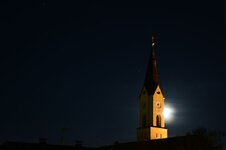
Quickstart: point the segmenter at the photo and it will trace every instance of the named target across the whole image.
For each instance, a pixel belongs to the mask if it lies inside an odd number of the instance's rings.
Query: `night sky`
[[[84,145],[93,146],[112,144],[116,141],[122,142],[135,141],[139,118],[139,96],[143,83],[147,64],[149,57],[152,33],[156,35],[158,68],[162,89],[165,95],[165,102],[175,108],[174,121],[166,123],[170,137],[182,135],[198,127],[204,127],[208,129],[225,131],[226,123],[225,111],[226,101],[224,44],[224,27],[223,0],[195,0],[183,1],[179,0],[169,1],[152,1],[144,2],[138,1],[110,2],[66,1],[31,0],[27,1],[1,1],[0,58],[0,142],[7,141],[38,142],[38,138],[48,138],[48,143],[60,144],[63,128],[65,128],[64,137],[66,144],[72,144],[77,140],[82,140]]]

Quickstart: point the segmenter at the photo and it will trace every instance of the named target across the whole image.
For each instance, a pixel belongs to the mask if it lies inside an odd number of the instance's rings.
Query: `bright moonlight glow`
[[[167,122],[171,122],[173,119],[173,117],[174,109],[168,105],[165,105],[163,113],[165,121]]]

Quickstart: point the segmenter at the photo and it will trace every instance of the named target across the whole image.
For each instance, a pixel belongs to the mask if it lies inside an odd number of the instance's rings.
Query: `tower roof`
[[[156,55],[155,57],[156,43],[155,39],[152,35],[152,40],[150,56],[149,61],[147,67],[145,79],[144,83],[144,87],[145,87],[149,95],[153,95],[156,89],[159,84],[158,72],[157,70]]]

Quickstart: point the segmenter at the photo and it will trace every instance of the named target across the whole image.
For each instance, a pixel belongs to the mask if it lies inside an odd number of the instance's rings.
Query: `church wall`
[[[158,139],[167,138],[168,137],[167,134],[167,129],[160,128],[154,127],[150,127],[150,137],[151,141],[153,139]]]
[[[156,89],[156,90],[153,96],[153,109],[154,107],[153,112],[153,126],[157,126],[156,121],[157,123],[156,117],[157,119],[157,115],[159,115],[161,119],[161,127],[165,127],[164,116],[163,117],[164,103],[164,97],[161,90],[159,86]],[[159,103],[160,107],[158,105]]]

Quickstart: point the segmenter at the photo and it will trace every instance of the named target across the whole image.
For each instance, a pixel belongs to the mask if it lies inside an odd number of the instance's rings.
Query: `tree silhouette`
[[[204,128],[200,127],[202,128],[198,128],[194,130],[190,133],[187,134],[187,136],[191,136],[197,138],[199,140],[199,144],[205,149],[210,150],[223,150],[224,146],[224,142],[223,142],[225,138],[225,133],[221,131],[209,131]]]

